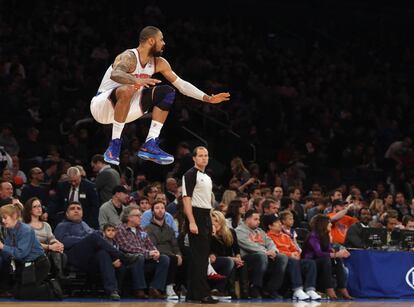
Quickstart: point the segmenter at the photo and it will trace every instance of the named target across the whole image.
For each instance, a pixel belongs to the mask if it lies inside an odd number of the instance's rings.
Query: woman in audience
[[[231,165],[231,170],[233,177],[239,179],[239,180],[242,184],[246,182],[250,177],[250,173],[249,172],[244,165],[242,160],[240,157],[236,157],[232,159],[230,163]]]
[[[238,227],[238,225],[240,225],[242,221],[242,217],[243,217],[245,213],[245,209],[240,200],[233,200],[229,203],[228,208],[225,216],[226,218],[226,223],[228,227],[234,229]]]
[[[236,191],[227,189],[228,190],[225,190],[222,196],[222,199],[219,205],[219,207],[220,211],[225,212],[227,212],[229,203],[236,198],[237,194]]]
[[[385,211],[390,210],[388,209],[393,209],[394,198],[392,194],[391,193],[387,193],[384,198],[384,203]]]
[[[58,283],[54,280],[53,283],[47,282],[50,266],[48,259],[45,255],[43,249],[30,226],[25,224],[20,221],[21,211],[19,206],[15,204],[9,204],[0,208],[0,213],[4,227],[8,230],[5,239],[4,243],[0,241],[0,257],[4,265],[11,264],[11,266],[16,268],[15,275],[16,280],[15,297],[21,299],[42,299],[61,298],[62,292]]]
[[[328,216],[319,214],[310,221],[311,231],[303,246],[302,255],[302,259],[314,259],[317,266],[318,286],[322,291],[323,289],[331,300],[336,300],[337,296],[334,290],[333,275],[334,273],[336,277],[336,284],[338,291],[344,299],[352,299],[346,288],[346,278],[342,258],[346,258],[350,256],[350,254],[346,249],[334,250],[331,244],[330,233],[332,225]]]
[[[371,210],[373,222],[382,222],[383,218],[383,214],[385,213],[385,208],[383,200],[378,198],[371,201],[369,208]]]
[[[228,280],[230,288],[230,293],[233,297],[235,296],[234,285],[234,280],[230,280],[228,278],[229,278],[232,273],[234,269],[240,269],[245,265],[240,255],[240,250],[235,231],[227,226],[224,215],[218,211],[212,211],[211,214],[213,229],[213,233],[211,244],[210,261],[213,267],[218,273],[227,277],[229,277],[219,281],[215,281],[215,287],[221,295],[226,289],[226,284]],[[242,290],[247,293],[247,288]]]
[[[34,231],[44,251],[52,264],[53,270],[57,278],[62,279],[64,278],[63,269],[63,254],[64,248],[63,244],[56,239],[49,224],[42,219],[43,212],[42,205],[40,199],[36,197],[32,197],[25,202],[23,213],[23,219],[24,223],[29,224]]]

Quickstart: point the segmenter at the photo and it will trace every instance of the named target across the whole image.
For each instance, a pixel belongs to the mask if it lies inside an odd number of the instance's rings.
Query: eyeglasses
[[[131,214],[128,216],[136,216],[141,217],[141,214]]]

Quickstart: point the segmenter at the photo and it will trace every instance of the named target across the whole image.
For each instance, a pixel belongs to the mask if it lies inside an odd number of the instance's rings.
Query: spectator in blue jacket
[[[66,219],[57,225],[55,231],[55,235],[58,240],[64,244],[66,253],[68,257],[68,262],[82,271],[93,273],[99,271],[102,277],[105,291],[112,300],[119,300],[120,298],[118,291],[117,279],[115,273],[115,269],[121,267],[123,263],[133,261],[137,256],[125,255],[115,248],[104,239],[99,232],[93,229],[86,223],[82,220],[83,214],[82,205],[78,202],[71,202],[68,206],[66,213]]]

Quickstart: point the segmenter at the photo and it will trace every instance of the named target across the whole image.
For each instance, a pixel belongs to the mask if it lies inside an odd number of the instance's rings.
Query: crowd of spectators
[[[414,165],[412,112],[412,47],[401,28],[408,27],[411,21],[401,10],[384,15],[380,11],[366,12],[363,7],[346,7],[340,12],[301,3],[286,9],[304,19],[299,26],[283,18],[263,18],[253,14],[250,23],[245,22],[246,11],[228,21],[225,11],[215,16],[182,16],[178,9],[151,2],[143,3],[101,1],[97,3],[47,1],[23,2],[1,0],[0,31],[0,98],[2,102],[0,117],[0,206],[6,205],[18,199],[24,204],[23,221],[34,228],[44,251],[50,253],[55,275],[63,280],[63,261],[84,272],[92,268],[78,256],[82,253],[97,257],[105,291],[115,300],[122,289],[125,263],[131,272],[133,295],[139,298],[173,296],[186,281],[185,258],[188,247],[182,229],[181,177],[193,164],[191,154],[194,140],[180,130],[181,125],[188,125],[208,139],[210,155],[221,163],[219,167],[212,165],[208,170],[214,181],[215,202],[212,217],[216,231],[210,263],[225,281],[211,281],[216,293],[245,297],[280,297],[287,283],[295,298],[317,298],[315,289],[325,291],[330,298],[336,299],[335,286],[342,297],[350,298],[345,286],[346,273],[340,260],[350,255],[342,246],[362,248],[361,227],[385,227],[391,244],[391,232],[396,228],[414,229]],[[160,27],[166,40],[165,56],[179,74],[207,92],[230,91],[233,101],[213,108],[179,95],[162,135],[166,148],[175,148],[176,162],[171,166],[160,166],[139,159],[136,154],[147,132],[147,118],[126,125],[122,138],[124,146],[119,167],[111,167],[104,162],[102,154],[109,138],[109,128],[92,121],[88,103],[95,93],[104,72],[118,53],[137,44],[137,34],[142,27],[150,24]],[[228,138],[229,128],[257,149],[256,161]],[[226,128],[200,120],[200,112],[214,118],[227,114]],[[157,272],[148,284],[142,274],[146,269]],[[249,234],[257,236],[263,244],[248,242]],[[377,20],[381,25],[375,33],[370,29]],[[240,292],[235,289],[235,280],[240,280]],[[298,277],[301,270],[306,272],[304,280]],[[270,11],[263,16],[284,14]],[[302,234],[303,229],[312,234],[307,237]],[[169,228],[166,233],[159,233],[163,227]],[[314,14],[302,14],[309,8]],[[263,269],[252,272],[251,266]],[[58,254],[67,254],[65,261]]]

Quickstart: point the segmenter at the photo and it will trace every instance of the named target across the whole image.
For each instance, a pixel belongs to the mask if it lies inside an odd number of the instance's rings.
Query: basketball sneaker
[[[160,139],[156,138],[155,139],[151,138],[142,145],[137,155],[142,159],[152,161],[158,164],[165,165],[170,164],[174,162],[174,157],[160,149],[158,143],[159,145],[159,140]]]
[[[122,142],[122,140],[118,138],[111,140],[111,141],[107,150],[105,151],[104,156],[104,160],[110,164],[119,165],[120,161],[119,159]]]

